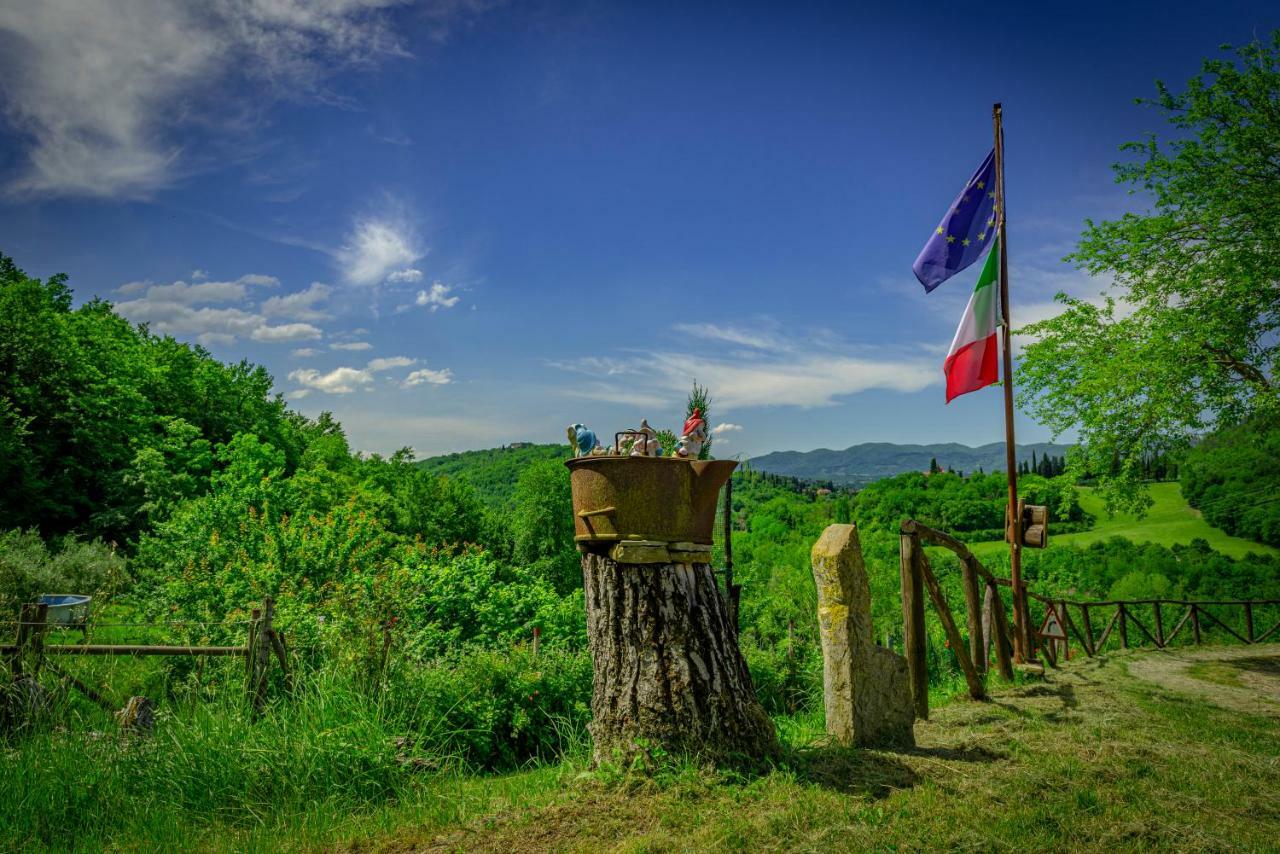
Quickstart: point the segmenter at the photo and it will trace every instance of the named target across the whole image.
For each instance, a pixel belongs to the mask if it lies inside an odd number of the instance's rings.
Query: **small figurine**
[[[582,457],[591,455],[599,446],[596,436],[593,432],[580,423],[576,423],[567,427],[567,435],[569,443],[574,450],[574,457]]]
[[[662,448],[657,444],[657,432],[647,423],[647,419],[643,419],[638,429],[629,432],[633,435],[633,441],[630,453],[631,457],[662,456]]]
[[[708,435],[705,421],[703,420],[699,409],[695,408],[683,427],[676,453],[677,457],[696,459],[700,454]]]

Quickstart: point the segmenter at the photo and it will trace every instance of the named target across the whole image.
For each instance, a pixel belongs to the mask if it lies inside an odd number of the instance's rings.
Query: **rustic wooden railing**
[[[22,605],[13,644],[0,644],[0,655],[7,665],[13,681],[23,676],[37,677],[42,668],[47,668],[108,711],[113,711],[113,706],[96,691],[45,658],[51,656],[224,656],[244,657],[246,664],[246,693],[255,713],[261,713],[266,701],[266,692],[273,655],[281,667],[287,691],[292,692],[292,675],[289,664],[288,648],[283,634],[273,626],[274,600],[266,596],[260,608],[254,608],[247,623],[247,641],[243,646],[207,646],[140,644],[48,644],[44,639],[52,628],[47,621],[47,604],[33,603]],[[137,628],[155,628],[140,623]]]
[[[905,651],[917,716],[928,718],[928,683],[924,596],[930,598],[963,674],[971,697],[984,698],[988,651],[993,647],[999,672],[1004,679],[1013,679],[1012,631],[1026,631],[1027,649],[1039,649],[1051,665],[1056,665],[1058,653],[1053,642],[1038,641],[1030,627],[1011,626],[998,588],[1012,586],[1010,580],[993,575],[962,542],[948,534],[909,519],[900,526],[901,576]],[[1074,636],[1089,657],[1096,655],[1114,635],[1122,649],[1143,645],[1142,638],[1131,638],[1130,627],[1135,627],[1154,648],[1165,649],[1189,624],[1191,643],[1201,644],[1205,633],[1215,627],[1245,644],[1261,643],[1280,632],[1280,619],[1262,632],[1254,631],[1258,609],[1280,605],[1280,600],[1202,600],[1156,599],[1101,601],[1079,601],[1050,597],[1028,590],[1027,597],[1056,612],[1065,631]],[[959,558],[969,638],[966,645],[923,548],[925,544],[947,548]],[[1210,612],[1209,608],[1237,607],[1243,610],[1243,632],[1235,630],[1222,615]],[[1165,632],[1164,607],[1185,609],[1170,631]],[[1100,635],[1094,635],[1094,616],[1114,608]],[[1153,624],[1150,630],[1138,617],[1136,611],[1151,606]],[[1069,641],[1061,641],[1063,654],[1070,656]],[[1071,614],[1072,607],[1080,613],[1079,624]],[[986,587],[980,602],[979,587]]]

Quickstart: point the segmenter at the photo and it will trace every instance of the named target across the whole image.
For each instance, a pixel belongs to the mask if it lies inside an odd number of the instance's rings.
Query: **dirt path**
[[[1280,643],[1263,645],[1180,649],[1145,655],[1127,662],[1130,674],[1175,692],[1198,696],[1225,708],[1248,713],[1280,717]]]

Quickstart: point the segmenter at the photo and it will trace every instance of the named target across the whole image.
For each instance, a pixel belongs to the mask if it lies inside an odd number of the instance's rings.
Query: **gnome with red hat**
[[[708,436],[706,424],[698,408],[694,408],[690,416],[686,421],[683,426],[676,455],[682,458],[697,459]]]

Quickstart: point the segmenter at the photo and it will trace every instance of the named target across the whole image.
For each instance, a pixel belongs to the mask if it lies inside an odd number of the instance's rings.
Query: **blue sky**
[[[943,210],[991,146],[991,103],[1005,103],[1011,275],[1016,322],[1048,315],[1056,291],[1091,297],[1106,287],[1062,263],[1086,217],[1107,218],[1144,204],[1111,181],[1118,144],[1161,128],[1153,111],[1133,105],[1160,78],[1179,85],[1225,42],[1239,43],[1280,24],[1273,3],[874,4],[548,3],[249,0],[46,0],[0,6],[0,249],[35,276],[67,272],[79,300],[103,296],[134,320],[207,347],[218,359],[262,362],[293,406],[309,414],[334,411],[357,449],[385,452],[409,445],[423,455],[524,440],[559,441],[572,421],[608,434],[640,421],[675,427],[692,379],[711,387],[723,456],[863,443],[1002,440],[999,392],[988,389],[944,406],[941,363],[978,267],[925,296],[910,266]],[[1019,440],[1047,440],[1046,430],[1021,417]]]

